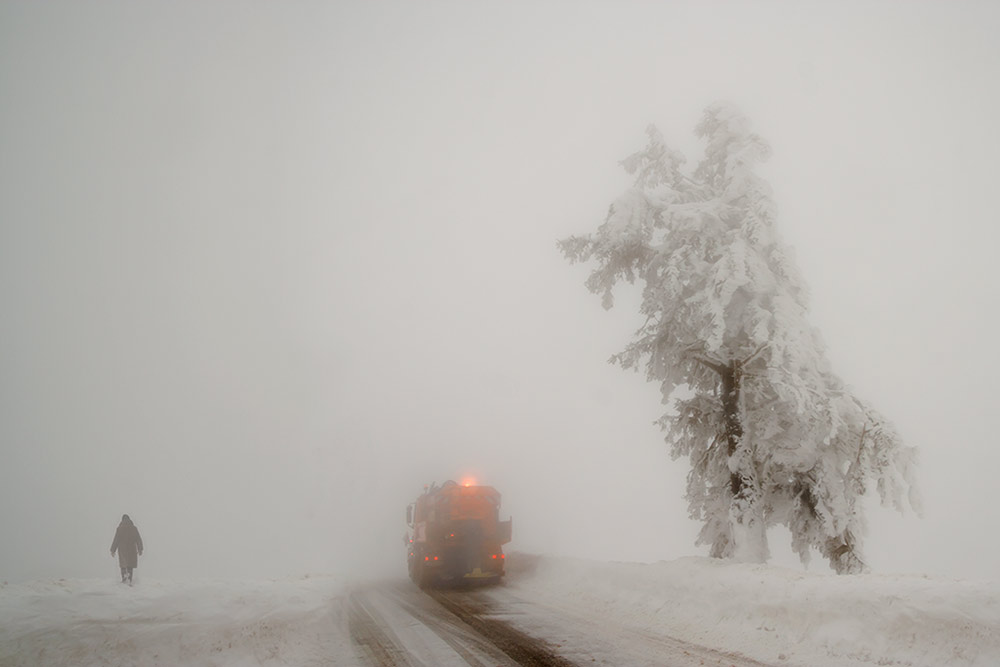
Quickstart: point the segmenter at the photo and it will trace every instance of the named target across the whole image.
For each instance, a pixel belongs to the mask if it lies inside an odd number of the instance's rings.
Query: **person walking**
[[[121,569],[122,583],[132,584],[133,571],[137,566],[138,557],[143,551],[143,543],[137,528],[126,513],[117,528],[111,547],[112,558],[118,551],[119,565]]]

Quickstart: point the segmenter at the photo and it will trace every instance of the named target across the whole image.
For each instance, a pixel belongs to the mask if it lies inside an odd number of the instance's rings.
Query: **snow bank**
[[[708,558],[690,558],[652,564],[612,563],[512,554],[509,558],[509,585],[546,598],[546,604],[580,612],[598,609],[611,621],[726,651],[734,651],[771,664],[832,665],[967,665],[981,667],[1000,665],[1000,582],[960,581],[919,576],[860,575],[838,576],[767,566],[730,563]]]
[[[106,580],[59,580],[0,586],[0,665],[11,667],[46,665],[152,667],[156,665],[195,665],[207,667],[229,667],[247,665],[298,665],[323,664],[324,656],[350,653],[346,632],[337,632],[343,625],[338,604],[343,586],[335,578],[305,578],[258,582],[177,582],[141,580],[134,588]]]

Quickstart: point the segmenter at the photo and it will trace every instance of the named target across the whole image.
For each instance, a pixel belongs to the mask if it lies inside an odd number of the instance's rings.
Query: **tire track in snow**
[[[478,595],[460,591],[428,591],[429,596],[439,603],[442,607],[453,614],[522,667],[574,667],[573,663],[557,655],[546,642],[517,629],[511,624],[492,615],[492,605],[485,598]]]
[[[406,650],[395,636],[388,631],[388,627],[377,612],[372,609],[364,593],[356,591],[349,594],[348,613],[348,628],[353,643],[361,649],[364,658],[375,667],[428,667],[422,663],[410,661]]]
[[[435,633],[463,658],[470,667],[515,667],[519,664],[514,662],[487,638],[479,634],[461,619],[421,593],[398,587],[392,590],[392,597],[397,604]],[[480,654],[482,659],[476,657],[474,652]]]
[[[361,653],[358,657],[374,667],[437,667],[444,664],[476,667],[570,667],[574,664],[556,655],[545,642],[514,628],[507,622],[493,617],[481,598],[470,592],[450,591],[432,591],[428,595],[406,582],[352,591],[348,597],[348,624],[351,640]],[[434,636],[434,641],[428,640],[428,632]]]
[[[768,665],[737,653],[718,650],[665,635],[625,626],[578,610],[525,599],[505,589],[452,589],[421,591],[408,582],[385,583],[350,593],[348,603],[350,635],[366,663],[377,667],[515,667],[572,667],[576,665],[603,665],[615,667],[624,664],[664,667],[764,667]]]

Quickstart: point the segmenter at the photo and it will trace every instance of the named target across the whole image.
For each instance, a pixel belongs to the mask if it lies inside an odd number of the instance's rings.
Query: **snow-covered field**
[[[524,584],[547,603],[587,609],[627,626],[676,637],[697,644],[739,653],[766,663],[808,665],[975,665],[984,667],[1000,665],[1000,582],[977,582],[915,576],[867,575],[837,576],[771,566],[739,564],[704,558],[689,558],[651,564],[594,562],[543,558]]]
[[[651,564],[601,562],[511,554],[509,583],[497,594],[499,601],[510,595],[547,612],[546,626],[559,628],[560,618],[590,618],[613,631],[617,626],[647,636],[666,636],[779,665],[1000,665],[1000,582],[977,582],[915,576],[864,575],[839,577],[768,566],[742,565],[696,557]],[[258,582],[167,581],[140,578],[132,589],[110,580],[60,580],[1,585],[0,590],[0,664],[4,667],[46,665],[202,665],[206,666],[360,664],[348,633],[344,601],[353,582],[334,577],[316,576]]]
[[[222,666],[331,664],[326,656],[350,655],[351,649],[346,633],[330,632],[338,625],[333,622],[344,589],[336,579],[324,577],[255,582],[165,581],[137,578],[134,588],[110,580],[58,580],[5,585],[0,589],[0,665],[5,667],[121,665],[138,667],[174,665]]]

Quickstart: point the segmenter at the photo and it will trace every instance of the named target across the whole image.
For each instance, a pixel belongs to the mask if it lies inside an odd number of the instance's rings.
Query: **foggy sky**
[[[637,328],[636,297],[623,288],[610,312],[583,285],[589,269],[563,261],[556,239],[594,230],[629,181],[617,162],[643,145],[650,122],[694,162],[701,153],[692,131],[704,106],[723,98],[738,105],[774,150],[761,172],[774,188],[780,235],[794,248],[835,372],[888,417],[920,452],[925,519],[873,508],[867,552],[874,570],[997,578],[1000,555],[993,481],[1000,459],[992,426],[998,369],[995,181],[1000,142],[999,8],[988,3],[680,3],[610,2],[254,3],[7,2],[0,5],[0,539],[0,579],[115,575],[107,551],[121,513],[132,515],[147,545],[138,576],[276,576],[314,572],[403,571],[403,509],[427,483],[471,475],[499,489],[515,525],[512,549],[613,560],[659,560],[701,554],[683,498],[687,461],[671,461],[654,422],[663,411],[657,387],[606,363]],[[785,535],[771,531],[775,563],[794,564]]]

